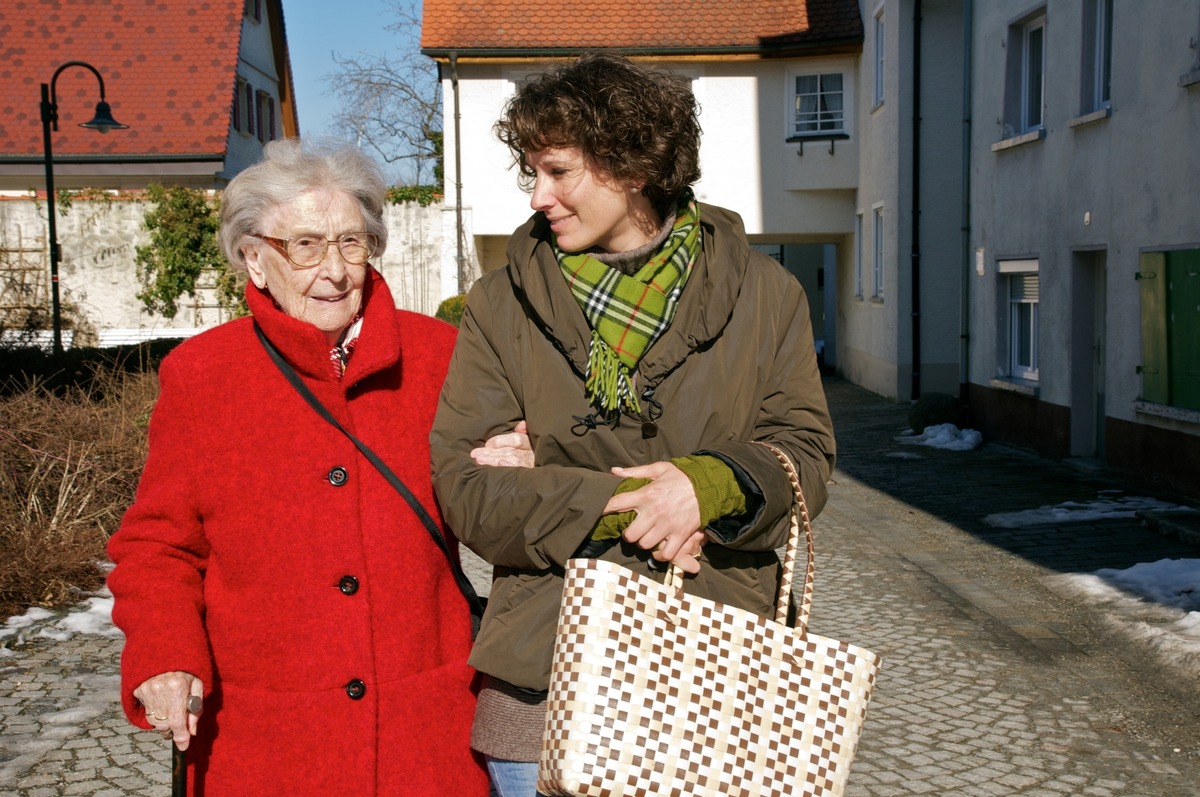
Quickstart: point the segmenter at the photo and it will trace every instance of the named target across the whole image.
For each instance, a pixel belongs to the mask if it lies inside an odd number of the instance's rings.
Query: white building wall
[[[854,107],[858,136],[859,178],[852,216],[860,216],[862,240],[856,240],[853,226],[847,240],[845,264],[838,286],[838,365],[848,379],[883,396],[895,398],[900,395],[899,375],[902,339],[896,313],[900,297],[897,292],[900,220],[905,214],[900,204],[901,169],[907,158],[900,153],[902,91],[907,85],[902,68],[899,3],[864,2],[860,4],[865,36],[857,85],[858,102]],[[885,78],[884,101],[876,106],[872,101],[874,94],[875,13],[882,7],[885,25]],[[883,299],[877,298],[873,267],[875,248],[874,212],[882,208],[884,228],[883,255]],[[855,261],[861,250],[862,294],[856,295]]]
[[[770,86],[773,71],[758,64],[715,63],[692,66],[669,64],[672,71],[692,77],[692,89],[700,108],[700,122],[702,130],[700,157],[701,177],[693,189],[700,201],[728,208],[740,214],[748,234],[763,232],[766,198],[760,188],[770,165],[766,161],[776,150],[760,136],[752,133],[761,127],[761,117],[776,105]],[[780,129],[773,142],[783,142]]]

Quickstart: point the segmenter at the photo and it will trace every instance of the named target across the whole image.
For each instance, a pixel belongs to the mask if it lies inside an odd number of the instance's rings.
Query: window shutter
[[[241,130],[241,115],[240,111],[242,96],[242,82],[238,80],[235,87],[235,94],[233,99],[232,116],[232,125],[234,130]]]
[[[1140,271],[1137,276],[1140,287],[1141,299],[1142,399],[1164,404],[1170,404],[1168,330],[1166,309],[1168,284],[1165,252],[1143,253],[1140,260]]]
[[[1167,287],[1169,371],[1170,399],[1173,406],[1200,411],[1200,249],[1169,251],[1166,256],[1168,283]]]
[[[1010,299],[1014,301],[1032,302],[1036,303],[1039,299],[1039,283],[1038,274],[1014,274],[1009,277],[1010,293]]]
[[[254,98],[254,91],[251,84],[248,80],[245,85],[246,127],[246,132],[251,135],[255,135],[256,119],[255,105]]]
[[[275,101],[273,97],[268,97],[269,129],[267,140],[274,140],[276,137],[276,112]]]

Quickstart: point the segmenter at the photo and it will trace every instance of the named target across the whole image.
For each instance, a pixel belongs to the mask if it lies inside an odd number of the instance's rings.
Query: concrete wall
[[[100,332],[123,330],[147,336],[184,333],[215,325],[225,319],[215,304],[204,297],[195,302],[183,297],[177,318],[169,320],[147,313],[135,296],[140,288],[135,265],[135,247],[149,243],[143,222],[148,203],[136,200],[116,199],[111,201],[75,199],[66,215],[57,217],[57,232],[63,256],[59,269],[61,302],[76,305],[88,324]],[[376,262],[401,307],[432,315],[443,298],[457,292],[456,284],[445,282],[442,271],[446,209],[408,204],[387,206],[384,210],[390,238],[387,251]],[[18,279],[13,269],[23,268],[23,279],[34,288],[37,300],[49,308],[46,203],[8,198],[0,200],[0,268],[0,281]],[[11,294],[6,294],[0,302],[11,303]]]

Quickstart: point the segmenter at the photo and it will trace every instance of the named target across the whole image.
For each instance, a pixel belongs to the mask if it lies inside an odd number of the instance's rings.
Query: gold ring
[[[703,556],[701,551],[696,551],[693,555],[694,558],[699,559]]]
[[[152,714],[152,719],[159,722],[167,721],[169,717],[165,716],[161,716],[157,714]]]

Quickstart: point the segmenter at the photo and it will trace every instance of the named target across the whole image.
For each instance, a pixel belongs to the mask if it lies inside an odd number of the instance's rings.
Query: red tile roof
[[[526,0],[423,0],[422,52],[435,57],[456,49],[460,54],[497,56],[572,51],[595,47],[631,50],[653,54],[688,52],[777,54],[784,51],[862,43],[863,31],[857,0],[673,0],[564,0],[557,2]]]
[[[98,81],[85,67],[64,68],[55,84],[60,123],[52,141],[55,155],[197,155],[226,153],[245,0],[7,0],[0,7],[0,154],[41,155],[43,151],[40,109],[40,85],[51,81],[57,67],[70,61],[85,61],[100,70],[114,118],[131,128],[102,135],[77,125],[92,118],[99,95]]]

